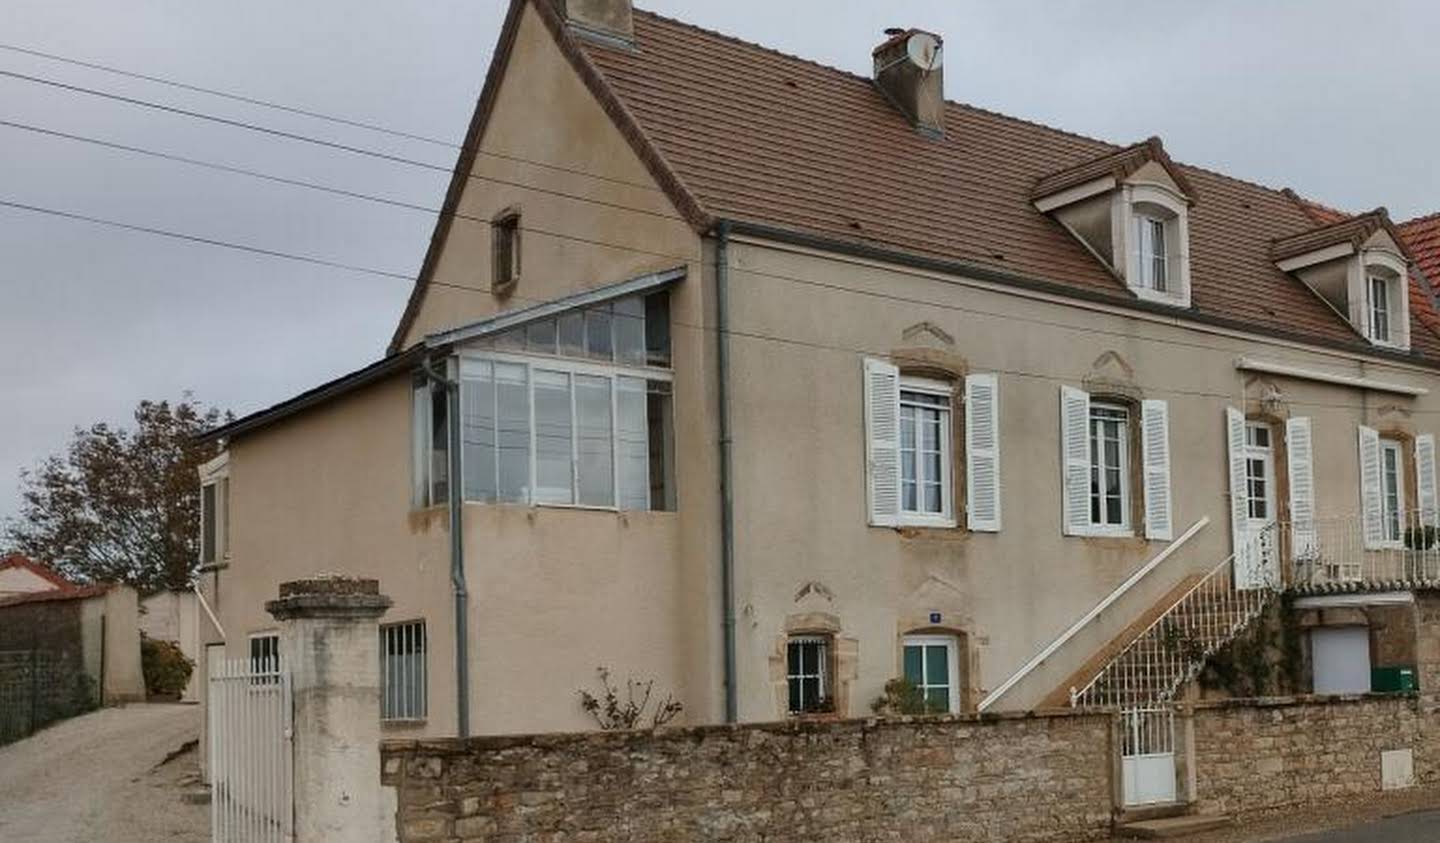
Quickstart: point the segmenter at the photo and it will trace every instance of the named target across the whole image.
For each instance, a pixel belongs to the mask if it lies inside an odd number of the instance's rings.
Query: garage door
[[[1368,692],[1371,686],[1371,674],[1368,627],[1356,626],[1352,627],[1316,628],[1311,633],[1315,694],[1361,693]]]

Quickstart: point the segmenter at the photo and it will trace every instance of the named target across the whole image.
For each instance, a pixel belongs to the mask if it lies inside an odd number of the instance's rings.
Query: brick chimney
[[[631,47],[634,38],[631,0],[553,0],[556,7],[574,33],[579,36],[594,41],[615,46]]]
[[[943,136],[944,95],[943,90],[943,43],[940,36],[919,29],[887,29],[887,40],[873,51],[875,85],[922,134],[937,138]]]

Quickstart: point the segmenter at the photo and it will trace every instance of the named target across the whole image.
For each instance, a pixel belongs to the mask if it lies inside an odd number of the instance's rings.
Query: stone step
[[[1231,822],[1231,817],[1220,815],[1188,815],[1139,820],[1122,823],[1116,827],[1117,836],[1141,839],[1169,839],[1185,837],[1228,826]]]

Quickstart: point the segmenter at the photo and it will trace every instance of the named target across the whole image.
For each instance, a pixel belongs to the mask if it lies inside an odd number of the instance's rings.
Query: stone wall
[[[1193,711],[1193,751],[1197,808],[1202,813],[1231,814],[1333,801],[1382,790],[1382,752],[1411,750],[1415,783],[1428,783],[1440,779],[1440,736],[1434,702],[1414,695],[1366,697],[1315,697],[1200,704]]]
[[[389,741],[383,745],[383,783],[396,790],[398,838],[405,843],[442,840],[517,839],[609,841],[733,840],[1080,841],[1107,837],[1112,811],[1111,721],[1107,715],[949,717],[908,722],[861,720],[786,723],[641,732],[479,738],[462,741]]]

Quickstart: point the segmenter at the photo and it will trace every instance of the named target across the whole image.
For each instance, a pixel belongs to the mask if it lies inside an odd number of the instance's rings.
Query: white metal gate
[[[1177,793],[1176,780],[1174,710],[1165,706],[1124,709],[1120,714],[1121,732],[1121,751],[1124,804],[1128,807],[1175,802]]]
[[[286,843],[293,840],[292,753],[292,703],[290,674],[277,656],[252,659],[224,659],[210,662],[208,727],[211,786],[211,826],[213,843]]]

